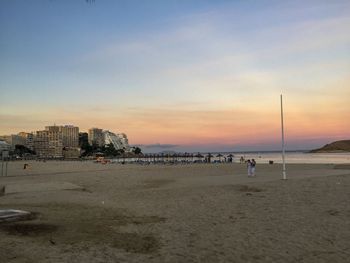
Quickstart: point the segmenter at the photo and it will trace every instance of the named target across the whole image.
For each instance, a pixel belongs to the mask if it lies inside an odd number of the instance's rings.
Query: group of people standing
[[[255,172],[256,162],[253,158],[252,160],[247,160],[248,178],[249,177],[253,177],[255,176]]]

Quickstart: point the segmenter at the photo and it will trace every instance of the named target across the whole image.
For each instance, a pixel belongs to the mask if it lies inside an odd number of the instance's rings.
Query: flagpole
[[[283,105],[282,94],[280,95],[281,111],[281,123],[282,141],[282,157],[283,169],[282,167],[283,180],[287,180],[286,175],[285,156],[285,148],[284,133],[284,129],[283,112]]]

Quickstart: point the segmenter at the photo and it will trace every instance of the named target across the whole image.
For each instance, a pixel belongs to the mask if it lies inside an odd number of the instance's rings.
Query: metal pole
[[[285,148],[284,133],[284,129],[283,112],[283,105],[282,94],[280,95],[281,109],[281,123],[282,139],[282,160],[283,166],[282,170],[283,176],[283,180],[287,180],[286,175],[285,156]]]
[[[4,162],[3,158],[1,162],[2,163],[1,172],[1,176],[3,176]]]

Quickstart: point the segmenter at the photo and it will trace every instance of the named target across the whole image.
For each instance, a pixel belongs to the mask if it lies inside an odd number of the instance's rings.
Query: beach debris
[[[0,222],[9,221],[13,221],[24,220],[30,218],[31,214],[30,212],[19,210],[10,209],[6,209],[4,210],[0,210]]]
[[[100,202],[102,203],[103,206],[105,203],[105,201]]]
[[[262,189],[255,187],[245,185],[241,185],[243,186],[240,186],[239,191],[244,192],[261,192],[262,190]]]
[[[56,243],[53,239],[52,236],[49,240],[49,242],[53,245],[57,244]]]
[[[15,223],[11,223],[0,225],[0,230],[5,231],[7,234],[12,235],[29,236],[33,236],[46,235],[47,233],[51,233],[55,232],[58,228],[57,226],[49,224],[41,223],[27,223],[17,222]]]
[[[339,211],[332,209],[328,210],[327,209],[327,213],[333,216],[337,216],[339,213]]]

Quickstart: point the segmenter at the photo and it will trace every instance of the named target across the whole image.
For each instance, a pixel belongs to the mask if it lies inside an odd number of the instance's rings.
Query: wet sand
[[[287,166],[288,180],[281,180],[281,165],[257,164],[257,177],[247,178],[245,165],[233,164],[152,165],[147,166],[111,164],[102,165],[91,162],[30,162],[30,169],[23,171],[23,162],[9,163],[9,177],[0,177],[0,185],[5,185],[5,195],[0,197],[0,209],[20,209],[33,212],[32,220],[18,222],[0,223],[0,262],[347,262],[350,255],[350,167],[321,164],[295,164]]]

